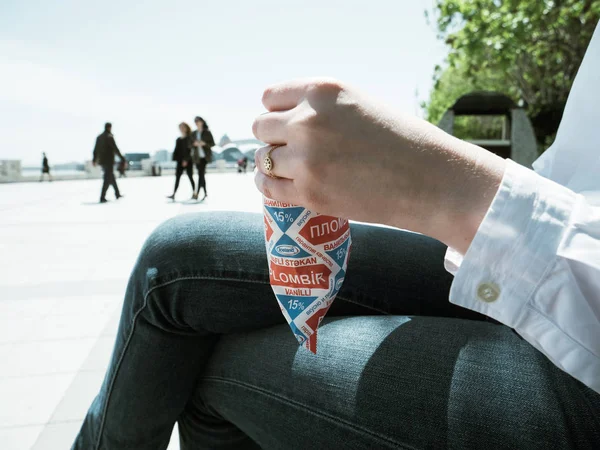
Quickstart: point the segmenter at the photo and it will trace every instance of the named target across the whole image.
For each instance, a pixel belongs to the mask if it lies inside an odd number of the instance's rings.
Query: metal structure
[[[510,159],[526,167],[530,167],[537,157],[537,143],[532,125],[523,108],[518,107],[510,98],[500,93],[488,91],[476,91],[460,97],[451,108],[446,111],[438,125],[441,129],[453,135],[455,116],[503,116],[503,123],[501,139],[474,139],[469,141],[502,157]]]

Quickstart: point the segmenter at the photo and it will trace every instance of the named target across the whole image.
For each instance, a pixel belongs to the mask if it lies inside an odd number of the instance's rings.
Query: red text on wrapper
[[[264,198],[264,205],[272,207],[286,208],[290,207],[294,207],[295,205],[288,203],[282,202],[275,200]]]
[[[299,233],[301,236],[313,245],[318,245],[335,240],[344,234],[348,229],[348,221],[344,219],[331,217],[332,216],[317,216],[308,220],[306,224]]]
[[[270,280],[272,285],[284,286],[298,288],[308,288],[329,289],[329,278],[331,271],[328,267],[322,264],[299,267],[286,267],[271,263],[270,266]]]
[[[327,244],[324,245],[324,250],[326,251],[330,251],[335,249],[345,242],[345,241],[349,236],[350,233],[348,229],[346,233],[345,233],[338,239],[335,242]]]

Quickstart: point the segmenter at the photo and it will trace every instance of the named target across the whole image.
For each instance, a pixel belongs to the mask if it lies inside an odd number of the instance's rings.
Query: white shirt
[[[544,354],[557,366],[600,393],[600,27],[597,27],[570,93],[555,142],[534,164],[535,172],[509,161],[500,187],[473,241],[464,258],[450,248],[446,256],[446,268],[456,275],[449,294],[451,302],[487,315],[513,328],[525,339]]]
[[[202,146],[199,146],[198,148],[197,146],[199,158],[206,158],[206,155],[204,150]],[[201,138],[201,134],[202,132],[200,130],[196,130],[195,135],[196,133],[196,138],[195,140],[199,141],[203,140]]]

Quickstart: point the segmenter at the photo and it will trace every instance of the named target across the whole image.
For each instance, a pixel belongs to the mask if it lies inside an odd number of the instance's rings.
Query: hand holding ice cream
[[[305,79],[278,84],[267,89],[262,98],[268,112],[256,118],[253,129],[257,138],[269,144],[283,145],[270,153],[276,178],[266,176],[263,165],[268,149],[260,149],[256,155],[257,168],[256,184],[266,197],[302,206],[320,213],[362,221],[386,224],[430,235],[459,250],[466,251],[499,185],[505,162],[499,157],[449,135],[423,120],[391,111],[352,88],[333,80],[321,79]]]

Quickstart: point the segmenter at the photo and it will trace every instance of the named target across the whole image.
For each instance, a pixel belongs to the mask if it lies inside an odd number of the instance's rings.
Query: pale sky
[[[353,84],[403,111],[414,113],[417,109],[416,89],[421,100],[428,97],[434,66],[444,60],[446,49],[424,17],[424,10],[431,7],[432,0],[322,0],[316,1],[236,0],[193,1],[189,0],[104,1],[61,0],[0,0],[0,159],[21,159],[25,165],[39,165],[42,151],[46,151],[51,164],[90,159],[95,138],[102,130],[104,122],[111,120],[116,141],[122,152],[153,152],[163,148],[172,150],[178,133],[177,124],[182,121],[192,124],[195,114],[206,118],[217,141],[225,132],[232,138],[250,138],[253,118],[263,110],[260,100],[264,87],[274,82],[305,76],[331,76]]]

